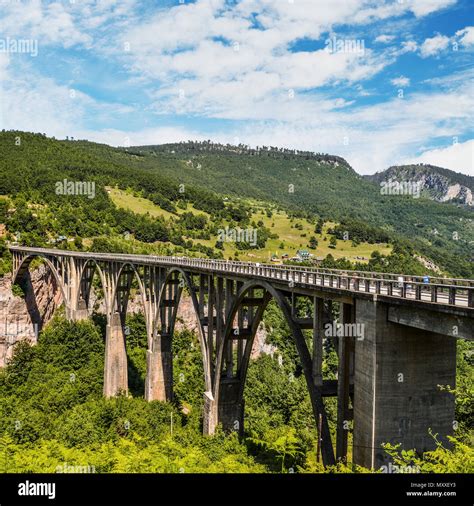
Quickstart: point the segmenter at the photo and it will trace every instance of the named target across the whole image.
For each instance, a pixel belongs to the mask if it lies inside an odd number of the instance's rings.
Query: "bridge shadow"
[[[30,271],[26,270],[22,277],[17,281],[17,285],[22,289],[25,296],[24,298],[28,314],[33,325],[39,333],[42,329],[43,323],[43,319],[40,312],[37,302],[34,289],[32,282]]]
[[[132,361],[130,356],[127,352],[128,385],[129,391],[133,397],[144,397],[145,381],[136,365]]]
[[[93,312],[90,317],[92,321],[100,330],[102,337],[103,335],[104,343],[105,343],[107,320],[106,315],[101,313]]]

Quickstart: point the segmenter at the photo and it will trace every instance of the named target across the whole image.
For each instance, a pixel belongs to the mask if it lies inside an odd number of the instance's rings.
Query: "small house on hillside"
[[[308,250],[302,249],[303,250],[298,250],[296,253],[296,255],[299,259],[303,261],[308,260],[312,257],[312,255]]]

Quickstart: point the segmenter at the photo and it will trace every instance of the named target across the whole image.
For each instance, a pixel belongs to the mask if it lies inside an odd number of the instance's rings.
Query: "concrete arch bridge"
[[[86,319],[90,312],[90,297],[93,278],[97,274],[103,287],[107,320],[104,378],[104,396],[112,396],[127,389],[127,361],[124,327],[132,281],[138,283],[146,322],[148,347],[145,397],[149,400],[171,400],[173,395],[172,355],[171,346],[179,302],[184,288],[189,290],[198,322],[205,386],[203,432],[211,435],[220,422],[226,430],[243,430],[243,394],[253,340],[266,307],[272,299],[278,304],[288,324],[302,367],[320,437],[323,462],[326,466],[347,458],[349,432],[353,431],[353,462],[371,468],[378,468],[389,461],[381,446],[383,442],[399,443],[422,452],[433,448],[434,442],[428,434],[429,428],[444,438],[455,428],[453,394],[439,389],[438,385],[455,386],[456,358],[456,339],[474,339],[474,280],[431,278],[366,272],[333,270],[192,258],[84,252],[12,246],[14,282],[21,283],[33,259],[40,256],[49,267],[61,291],[68,319]],[[323,378],[323,342],[329,335],[336,346],[338,357],[338,380]],[[337,396],[337,431],[335,444],[331,439],[324,399]],[[303,298],[311,300],[312,314],[299,315],[296,303]],[[328,307],[333,303],[341,304],[339,322],[332,322]],[[305,330],[312,333],[312,350],[306,345]]]

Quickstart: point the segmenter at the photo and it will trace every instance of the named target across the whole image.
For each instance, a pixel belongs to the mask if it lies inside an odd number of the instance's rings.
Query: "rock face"
[[[0,278],[0,367],[4,367],[7,361],[11,356],[14,344],[22,340],[27,340],[36,345],[38,333],[44,325],[48,323],[56,310],[62,304],[62,295],[54,277],[46,266],[42,266],[31,273],[31,277],[27,285],[25,298],[14,296],[12,292],[12,283],[11,274]],[[176,330],[187,329],[198,332],[198,323],[190,297],[183,294],[178,311]],[[262,354],[269,354],[273,356],[276,348],[266,342],[267,332],[262,322],[257,332],[253,345],[251,357],[255,359]],[[128,312],[137,313],[142,311],[139,295],[130,298]],[[100,313],[104,312],[104,302],[98,299],[92,291],[91,296],[91,306]]]
[[[421,256],[415,255],[415,259],[417,260],[427,268],[439,274],[443,274],[440,268],[432,261],[428,259]]]
[[[369,176],[364,176],[368,179],[379,184],[386,183],[390,181],[418,183],[420,186],[421,194],[439,202],[451,202],[474,207],[474,177],[469,176],[446,169],[430,165],[421,164],[417,165],[411,165],[393,166],[382,172]]]
[[[12,283],[11,274],[0,278],[0,367],[4,366],[6,362],[11,356],[12,350],[15,343],[22,340],[27,340],[35,344],[37,340],[38,333],[42,326],[50,320],[55,310],[62,303],[62,297],[53,275],[44,265],[32,272],[27,284],[25,298],[14,296],[11,289]]]

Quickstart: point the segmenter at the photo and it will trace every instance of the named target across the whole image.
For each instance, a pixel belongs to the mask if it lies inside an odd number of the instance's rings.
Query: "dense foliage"
[[[147,402],[141,397],[121,397],[105,400],[102,396],[103,357],[104,347],[100,328],[89,322],[69,323],[58,316],[42,334],[37,346],[33,347],[26,343],[18,344],[14,358],[5,370],[0,373],[0,441],[1,451],[0,468],[5,472],[52,472],[64,465],[93,466],[96,472],[259,472],[266,469],[254,461],[234,434],[227,436],[220,432],[211,438],[201,436],[198,408],[185,416],[177,404]],[[129,353],[140,344],[139,322],[135,320],[130,325]],[[141,361],[132,352],[132,367]],[[186,341],[186,336],[177,340]]]
[[[173,343],[175,399],[173,403],[147,402],[143,399],[146,342],[143,315],[129,315],[126,327],[130,395],[109,399],[102,398],[102,385],[104,350],[103,317],[96,315],[93,322],[68,322],[58,314],[41,334],[36,347],[24,342],[17,343],[13,358],[5,369],[0,371],[0,470],[8,472],[63,472],[67,466],[87,472],[325,472],[316,455],[316,430],[308,394],[297,355],[282,314],[272,303],[266,313],[267,341],[275,347],[274,356],[264,355],[251,362],[245,392],[245,435],[240,441],[235,433],[226,435],[219,429],[213,437],[202,436],[202,396],[204,388],[201,353],[196,335],[188,330],[177,332]],[[453,450],[442,448],[424,455],[423,462],[411,453],[401,453],[399,460],[422,466],[422,470],[442,472],[448,470],[466,471],[470,469],[468,441],[472,414],[469,409],[473,393],[472,362],[472,345],[464,343],[460,346],[458,359],[459,387],[457,406],[458,426]],[[331,343],[327,343],[324,371],[327,378],[335,378],[337,359]],[[336,415],[335,399],[326,402],[331,430],[334,434]],[[351,466],[338,465],[326,472],[351,472]],[[388,451],[398,456],[397,448],[387,447]],[[303,313],[308,309],[302,306],[298,309]],[[368,471],[357,467],[358,472]]]

